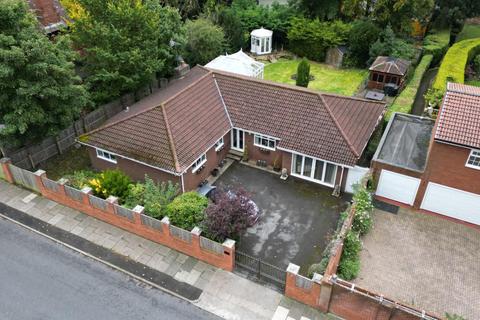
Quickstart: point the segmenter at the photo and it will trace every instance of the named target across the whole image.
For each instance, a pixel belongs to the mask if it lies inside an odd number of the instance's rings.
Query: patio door
[[[231,136],[232,145],[231,143],[231,147],[234,151],[235,150],[244,152],[245,135],[244,131],[240,129],[233,128],[231,132],[232,138]]]

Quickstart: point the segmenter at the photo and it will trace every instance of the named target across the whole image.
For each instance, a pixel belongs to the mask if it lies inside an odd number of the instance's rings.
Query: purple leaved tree
[[[221,242],[228,238],[237,240],[245,231],[249,227],[254,225],[258,218],[258,206],[252,201],[249,193],[242,188],[227,191],[217,190],[214,198],[214,202],[209,205],[205,211],[204,228],[209,237],[217,241]]]

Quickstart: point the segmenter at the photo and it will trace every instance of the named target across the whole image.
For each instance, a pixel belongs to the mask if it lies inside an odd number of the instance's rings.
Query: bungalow
[[[409,115],[395,114],[390,122],[374,157],[372,164],[378,184],[376,193],[378,197],[471,223],[480,225],[480,88],[450,82],[436,121]]]
[[[195,190],[231,152],[241,155],[246,152],[250,159],[263,161],[270,166],[275,162],[293,176],[333,188],[339,186],[343,189],[349,170],[355,167],[384,112],[385,104],[356,98],[316,92],[306,89],[208,69],[197,65],[185,77],[174,82],[165,89],[145,98],[123,112],[110,119],[105,125],[80,137],[79,142],[88,147],[93,166],[98,169],[118,168],[139,180],[146,174],[157,180],[170,180],[179,183],[183,191]]]

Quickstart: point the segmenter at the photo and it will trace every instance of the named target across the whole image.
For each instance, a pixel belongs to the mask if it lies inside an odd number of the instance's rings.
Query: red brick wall
[[[194,190],[198,187],[199,183],[205,180],[211,175],[211,171],[217,167],[221,160],[225,159],[227,154],[230,149],[230,131],[224,137],[224,145],[223,149],[217,152],[214,147],[207,151],[207,161],[204,168],[200,171],[193,173],[190,167],[184,175],[184,187],[186,192]]]
[[[124,172],[134,180],[139,181],[143,181],[146,174],[152,179],[158,182],[165,181],[171,181],[174,183],[178,183],[181,189],[181,181],[180,177],[142,164],[137,162],[133,161],[117,156],[117,163],[115,164],[97,157],[95,149],[91,147],[87,147],[92,165],[95,169],[99,170],[114,169],[116,168]]]
[[[480,170],[467,167],[465,165],[472,149],[459,147],[434,141],[431,147],[426,170],[424,177],[426,182],[420,187],[423,187],[417,198],[422,199],[426,188],[427,182],[432,182],[473,193],[480,194],[480,183],[472,183],[480,181]]]
[[[183,253],[196,258],[210,264],[228,271],[233,271],[235,256],[235,246],[229,247],[224,245],[224,254],[218,254],[205,250],[200,247],[200,242],[199,235],[192,232],[192,243],[183,241],[172,236],[169,229],[169,224],[162,222],[162,232],[155,230],[143,225],[140,218],[140,213],[134,212],[134,221],[122,217],[114,213],[114,207],[113,203],[108,203],[106,210],[99,209],[91,205],[88,197],[88,193],[84,193],[82,201],[77,201],[72,199],[65,194],[64,188],[61,184],[58,192],[51,191],[45,188],[41,180],[46,174],[36,176],[37,184],[42,195],[46,198],[79,211],[120,228]]]
[[[279,158],[278,159],[279,164],[282,168],[285,167],[282,163],[283,156],[282,155],[283,152],[279,150],[271,151],[262,151],[260,147],[254,145],[254,134],[252,134],[245,132],[245,145],[246,145],[249,157],[249,160],[255,160],[253,161],[262,160],[266,161],[268,166],[273,166],[275,159]],[[290,166],[287,168],[290,169]]]

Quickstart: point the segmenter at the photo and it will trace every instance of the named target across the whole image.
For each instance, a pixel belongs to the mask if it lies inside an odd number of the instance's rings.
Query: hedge
[[[442,92],[445,92],[446,88],[446,83],[449,82],[464,83],[464,78],[465,68],[468,61],[480,51],[480,38],[476,38],[455,43],[448,51],[443,60],[440,66],[433,88]]]
[[[431,64],[433,58],[433,54],[423,56],[420,62],[416,68],[414,73],[408,84],[401,93],[395,100],[393,104],[388,108],[385,118],[388,121],[395,111],[396,112],[410,113],[412,109],[420,84],[424,74]]]
[[[430,34],[425,37],[423,43],[424,55],[432,55],[433,59],[431,65],[435,65],[439,63],[444,55],[448,49],[450,37],[450,30],[446,29],[447,30],[434,31]]]

